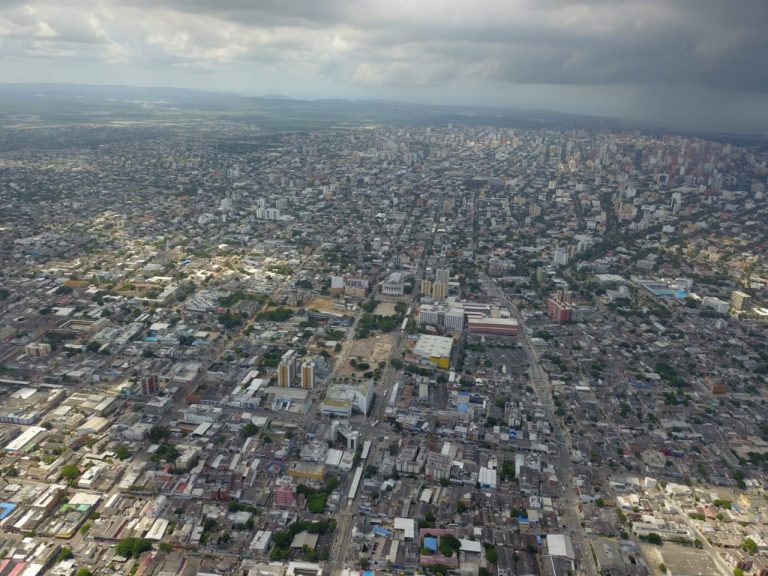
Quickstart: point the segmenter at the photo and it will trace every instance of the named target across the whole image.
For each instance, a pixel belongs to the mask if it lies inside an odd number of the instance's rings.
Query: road
[[[538,357],[525,326],[525,319],[509,298],[493,279],[482,273],[481,277],[490,293],[494,295],[509,308],[520,324],[520,342],[528,358],[530,383],[535,392],[552,428],[558,452],[556,464],[556,470],[564,489],[563,496],[563,519],[575,547],[580,550],[580,573],[590,576],[597,576],[599,573],[596,567],[581,524],[580,501],[573,476],[573,469],[571,460],[572,446],[570,434],[560,418],[556,417],[555,408],[549,388],[548,376],[541,366]]]
[[[383,371],[380,382],[376,385],[375,392],[377,396],[376,404],[370,416],[362,419],[353,418],[352,426],[361,433],[362,441],[368,440],[372,442],[369,459],[376,461],[374,455],[379,448],[385,449],[376,441],[382,437],[379,428],[384,427],[383,423],[378,424],[378,428],[370,424],[375,421],[381,421],[385,415],[388,402],[394,383],[401,372],[392,365],[391,359],[400,359],[407,342],[407,335],[399,327],[394,334],[390,356]],[[352,530],[362,491],[362,481],[354,498],[350,500],[347,496],[354,472],[351,472],[340,489],[343,503],[336,516],[337,525],[330,553],[330,558],[326,565],[326,570],[332,574],[339,574],[344,567],[357,565],[356,559],[349,559],[350,548],[355,549],[352,543]],[[414,275],[416,287],[407,304],[414,314],[418,298],[418,287],[426,268],[427,256],[434,242],[435,230],[427,243],[426,243]],[[344,365],[345,358],[337,358],[336,368]],[[348,338],[354,338],[355,326],[348,331]],[[365,467],[365,461],[359,464]]]

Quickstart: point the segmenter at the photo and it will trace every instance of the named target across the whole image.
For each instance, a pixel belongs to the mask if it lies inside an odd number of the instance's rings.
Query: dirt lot
[[[374,315],[382,316],[387,317],[396,315],[395,303],[391,302],[380,302],[377,306],[374,312]]]
[[[357,358],[362,362],[366,362],[371,365],[371,369],[376,368],[381,361],[387,361],[390,356],[392,348],[392,335],[384,334],[379,337],[375,337],[359,340],[355,340],[347,357],[351,360],[353,358]],[[352,367],[348,362],[340,371],[339,376],[348,376],[360,373]]]
[[[338,301],[334,300],[330,298],[320,297],[316,297],[305,307],[308,309],[313,309],[317,310],[321,312],[326,312],[343,313],[344,311],[343,307],[337,308]]]

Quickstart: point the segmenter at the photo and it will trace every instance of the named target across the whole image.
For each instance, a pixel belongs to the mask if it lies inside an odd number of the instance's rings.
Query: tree
[[[754,540],[750,538],[746,538],[742,543],[740,547],[746,552],[751,555],[755,554],[757,550],[758,546]]]
[[[61,477],[65,480],[72,484],[77,480],[80,475],[80,470],[78,466],[74,464],[67,464],[62,468],[61,473]]]
[[[132,455],[132,453],[125,446],[121,445],[116,450],[116,457],[121,460],[125,460],[129,459]]]
[[[116,554],[125,558],[139,558],[143,552],[151,550],[152,546],[152,542],[146,539],[129,537],[119,541],[116,548]]]
[[[455,551],[457,554],[461,548],[461,543],[459,539],[455,536],[451,534],[445,534],[439,537],[439,550],[442,555],[447,557],[451,557]]]
[[[71,549],[67,547],[63,547],[60,551],[57,558],[57,561],[60,562],[73,558],[73,553]]]
[[[648,542],[652,544],[658,545],[662,545],[662,540],[661,536],[657,533],[652,532],[647,534],[644,539]]]
[[[75,576],[92,576],[92,573],[89,568],[85,567],[82,567],[77,571]]]
[[[496,564],[497,562],[497,552],[495,546],[487,546],[485,552],[486,560],[491,563]]]
[[[166,427],[158,425],[151,428],[148,436],[149,440],[153,443],[159,443],[162,439],[170,436],[170,430]]]

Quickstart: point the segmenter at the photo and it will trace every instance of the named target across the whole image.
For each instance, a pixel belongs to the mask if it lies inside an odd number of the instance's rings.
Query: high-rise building
[[[555,296],[549,298],[547,302],[548,312],[551,320],[560,323],[564,323],[573,320],[574,309],[572,305],[573,303],[573,295],[570,293],[560,289]]]
[[[142,394],[146,396],[153,396],[157,395],[159,390],[158,379],[157,375],[151,375],[141,379],[141,386]]]
[[[278,365],[278,386],[283,387],[290,387],[294,378],[295,362],[293,350],[290,350],[282,356],[281,361]]]
[[[436,282],[432,286],[432,298],[436,301],[442,301],[446,299],[448,291],[448,284],[445,282]]]
[[[731,294],[730,303],[733,310],[738,312],[748,310],[751,306],[751,296],[741,291],[733,291]]]
[[[435,282],[444,283],[448,283],[450,279],[450,270],[445,268],[441,269],[436,269],[435,274]]]
[[[568,264],[569,258],[568,254],[565,248],[559,247],[555,250],[553,257],[553,261],[554,265],[559,266],[564,266]]]
[[[301,387],[310,390],[314,388],[315,370],[315,363],[310,361],[302,362],[301,369]]]
[[[425,279],[421,281],[420,292],[421,294],[426,295],[431,295],[432,289],[432,283],[429,279]]]

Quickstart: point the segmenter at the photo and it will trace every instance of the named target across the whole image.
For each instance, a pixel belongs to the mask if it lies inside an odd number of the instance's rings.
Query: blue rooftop
[[[0,505],[0,520],[4,520],[6,518],[14,511],[17,506],[17,503],[3,502]]]
[[[424,537],[424,548],[436,552],[438,548],[438,541],[436,537]]]

